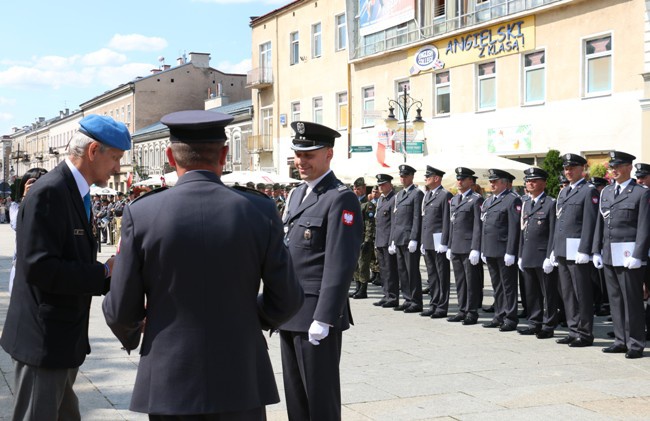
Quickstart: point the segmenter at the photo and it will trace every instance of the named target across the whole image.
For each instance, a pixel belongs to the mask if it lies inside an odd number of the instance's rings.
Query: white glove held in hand
[[[471,250],[469,257],[470,262],[472,265],[476,265],[479,263],[480,255],[479,251],[475,250]]]
[[[394,255],[396,254],[396,247],[394,242],[394,240],[388,248],[388,250],[389,254]]]
[[[555,251],[552,251],[549,258],[551,264],[555,267],[559,266],[558,265],[558,263],[555,257],[554,252]]]
[[[629,269],[637,269],[641,267],[642,265],[642,261],[631,256],[630,256],[625,259],[623,263],[624,267],[628,268]]]
[[[408,246],[408,250],[411,254],[412,253],[416,252],[417,248],[417,241],[415,240],[410,240]]]
[[[578,252],[577,253],[575,257],[575,263],[578,264],[584,264],[589,262],[589,255],[584,253]]]
[[[314,345],[319,345],[320,341],[328,336],[329,332],[329,325],[318,321],[314,320],[311,325],[308,332],[308,341]]]
[[[553,270],[555,266],[548,257],[547,259],[544,260],[543,265],[543,270],[545,274],[550,274]]]
[[[603,267],[602,255],[595,253],[593,256],[593,265],[594,265],[596,269],[602,269]]]
[[[515,257],[514,255],[506,254],[504,256],[504,260],[505,266],[512,266],[515,262]]]
[[[446,258],[450,261],[451,261],[451,251],[452,250],[448,249],[445,254],[446,254]]]
[[[421,244],[420,249],[421,254],[424,255],[425,255],[425,249],[423,244]]]

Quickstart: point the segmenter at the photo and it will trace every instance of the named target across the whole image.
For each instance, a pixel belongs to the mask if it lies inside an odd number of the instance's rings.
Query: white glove
[[[423,244],[421,244],[420,249],[421,254],[424,255],[425,255],[425,249]]]
[[[641,267],[642,263],[643,262],[639,259],[635,258],[631,256],[629,256],[623,261],[623,266],[629,269],[637,269]]]
[[[482,252],[481,255],[481,259],[484,264],[487,264],[487,260],[485,255]]]
[[[389,254],[394,255],[396,254],[396,247],[394,242],[394,240],[388,248],[388,250]]]
[[[446,254],[445,252],[446,257],[450,262],[451,260],[451,250],[449,249],[447,249]]]
[[[550,274],[553,270],[555,266],[549,258],[548,258],[543,261],[543,270],[545,274]]]
[[[593,256],[593,265],[594,265],[596,269],[601,269],[603,268],[603,264],[602,257],[600,254],[596,253]]]
[[[584,264],[589,262],[589,255],[584,253],[578,252],[577,253],[575,257],[575,263],[578,264]]]
[[[524,270],[522,260],[522,258],[519,258],[517,263],[519,270],[523,272]]]
[[[408,246],[408,250],[411,254],[412,253],[416,252],[417,248],[417,241],[415,240],[410,240]]]
[[[515,262],[515,257],[514,255],[506,254],[504,256],[504,260],[505,266],[512,266]]]
[[[446,253],[448,250],[448,246],[446,245],[442,245],[441,243],[436,249],[437,252],[440,253]]]
[[[555,267],[559,266],[558,265],[558,263],[555,257],[554,252],[555,251],[552,251],[549,258],[550,263]]]
[[[470,262],[472,265],[476,265],[479,263],[480,255],[479,251],[475,250],[471,250],[469,257]]]
[[[327,337],[329,333],[329,325],[318,321],[314,320],[311,325],[308,332],[308,341],[314,345],[319,345],[320,341]]]

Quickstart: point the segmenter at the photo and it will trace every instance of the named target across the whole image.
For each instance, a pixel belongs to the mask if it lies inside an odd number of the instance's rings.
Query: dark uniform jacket
[[[441,233],[441,245],[448,245],[449,241],[449,216],[450,202],[453,195],[442,187],[438,187],[433,194],[425,193],[422,205],[422,235],[421,242],[427,250],[435,250],[433,235],[435,233]]]
[[[393,207],[393,214],[391,224],[391,231],[390,242],[394,242],[396,246],[404,246],[413,240],[420,242],[422,212],[421,214],[422,201],[424,193],[413,184],[402,190],[396,194]]]
[[[191,171],[181,176],[174,188],[143,196],[124,209],[121,240],[112,277],[111,291],[104,300],[103,309],[107,323],[127,350],[136,348],[140,338],[138,322],[147,317],[140,352],[141,356],[130,407],[132,411],[168,415],[203,414],[248,410],[280,401],[262,329],[263,325],[277,326],[296,312],[301,304],[303,294],[294,276],[283,240],[282,225],[273,201],[253,193],[241,192],[223,185],[216,174],[206,171]],[[261,279],[264,283],[262,295],[258,297]]]
[[[88,336],[89,313],[92,295],[99,295],[107,291],[108,282],[105,278],[104,266],[96,261],[97,252],[96,243],[78,187],[70,170],[64,160],[53,170],[42,177],[33,186],[19,208],[17,223],[17,257],[15,281],[0,344],[14,359],[29,365],[47,368],[75,368],[80,366],[90,351]]]
[[[391,190],[387,197],[379,197],[375,215],[375,247],[388,247],[390,244],[390,238],[391,226],[395,196],[395,191]]]
[[[450,227],[449,242],[448,246],[452,253],[461,254],[468,254],[473,250],[479,251],[481,247],[481,206],[484,200],[482,196],[475,192],[470,192],[465,199],[463,194],[458,194],[453,197],[450,203]]]
[[[487,199],[483,204],[481,210],[482,229],[481,252],[487,257],[493,258],[502,257],[506,254],[516,256],[518,252],[519,243],[521,208],[522,204],[521,200],[517,194],[507,190],[497,196],[493,196]]]
[[[650,245],[650,190],[638,184],[633,178],[625,189],[621,190],[619,196],[614,199],[615,185],[608,185],[602,190],[600,198],[600,216],[597,222],[592,252],[602,254],[603,263],[612,265],[611,244],[619,242],[636,242],[632,256],[645,262],[648,258],[648,249]]]
[[[555,200],[543,193],[535,200],[535,206],[532,205],[532,200],[526,200],[523,204],[521,220],[521,232],[518,257],[522,259],[522,267],[527,268],[541,268],[545,259],[549,253],[548,250],[552,247],[556,217]]]
[[[556,201],[556,223],[552,249],[548,253],[554,252],[555,257],[564,257],[572,261],[576,256],[566,256],[566,239],[571,238],[580,238],[578,252],[591,255],[596,221],[598,216],[599,193],[593,184],[587,182],[583,179],[569,193],[569,187],[562,188]]]
[[[375,229],[375,221],[376,205],[372,201],[368,201],[365,197],[360,201],[361,212],[363,220],[364,229],[363,242],[363,247],[374,247]]]
[[[305,298],[303,305],[295,316],[281,326],[281,330],[297,332],[307,332],[311,324],[315,320],[328,324],[337,329],[344,330],[348,329],[351,322],[348,299],[348,292],[357,263],[363,234],[363,224],[358,197],[335,177],[334,173],[330,171],[306,197],[307,184],[303,183],[296,188],[291,195],[284,218],[285,228],[285,242],[289,250],[297,278],[304,290]]]

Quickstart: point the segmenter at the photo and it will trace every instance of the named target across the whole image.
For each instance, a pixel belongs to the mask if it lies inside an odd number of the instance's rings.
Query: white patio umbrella
[[[100,187],[93,184],[90,188],[90,192],[91,196],[100,195],[115,196],[117,193],[117,191],[111,188],[105,187]]]
[[[290,184],[299,183],[302,181],[289,177],[262,171],[235,171],[221,176],[221,180],[224,184],[233,185],[236,183],[240,185],[244,185],[248,182],[270,184],[278,183],[281,184]]]

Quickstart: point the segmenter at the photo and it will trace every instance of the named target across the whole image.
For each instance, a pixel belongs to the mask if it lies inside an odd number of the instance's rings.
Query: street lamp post
[[[398,126],[402,123],[403,127],[403,136],[402,151],[404,158],[405,163],[406,161],[407,155],[406,151],[408,115],[411,109],[416,106],[416,116],[412,122],[414,130],[419,131],[424,128],[424,121],[421,115],[422,110],[421,109],[422,105],[421,101],[414,100],[408,93],[408,89],[405,85],[403,88],[403,95],[400,96],[397,101],[392,99],[388,99],[389,109],[389,114],[385,121],[387,128],[393,131],[397,130]],[[401,111],[402,117],[401,121],[396,118],[394,112],[396,108]]]

